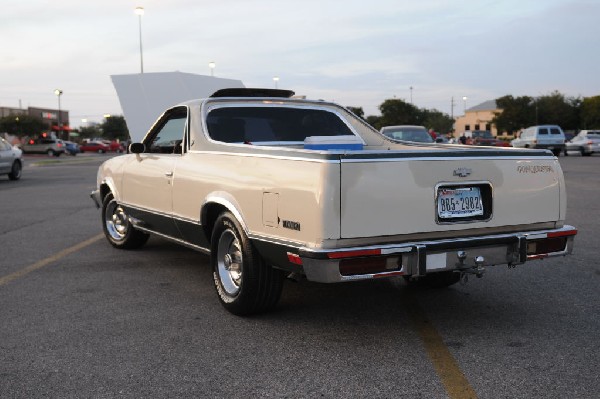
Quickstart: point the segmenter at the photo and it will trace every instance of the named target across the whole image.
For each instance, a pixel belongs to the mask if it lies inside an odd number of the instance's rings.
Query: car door
[[[145,152],[131,156],[131,160],[125,167],[123,173],[122,203],[129,208],[130,214],[143,222],[144,227],[149,229],[172,237],[179,238],[179,234],[172,217],[172,192],[173,174],[176,164],[182,155],[181,144],[186,134],[188,117],[187,107],[177,107],[167,111],[152,128],[144,140]]]
[[[13,159],[13,153],[12,146],[5,140],[0,138],[0,173],[4,174],[5,173],[9,173],[11,170]]]

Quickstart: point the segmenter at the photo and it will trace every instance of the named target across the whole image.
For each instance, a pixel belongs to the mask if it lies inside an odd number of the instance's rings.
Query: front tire
[[[104,233],[110,244],[116,248],[123,249],[135,249],[144,245],[148,239],[149,235],[134,228],[131,223],[125,211],[117,202],[114,198],[113,194],[109,193],[103,200],[102,213],[102,224]]]
[[[221,303],[229,312],[241,316],[265,312],[274,308],[279,300],[282,291],[284,275],[282,271],[276,269],[265,263],[251,243],[236,219],[230,212],[225,212],[220,215],[215,224],[211,239],[211,264],[213,271],[213,278],[216,290]]]
[[[8,175],[9,179],[12,180],[19,180],[21,176],[22,172],[22,166],[20,162],[19,161],[15,161],[12,166],[11,171]]]

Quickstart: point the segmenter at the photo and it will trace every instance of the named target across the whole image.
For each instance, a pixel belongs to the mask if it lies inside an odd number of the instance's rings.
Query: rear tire
[[[265,263],[251,243],[236,218],[229,212],[224,212],[218,217],[213,230],[211,240],[211,264],[213,271],[213,278],[218,296],[222,305],[230,312],[239,316],[261,313],[273,309],[277,304],[281,295],[284,278],[283,272],[272,267]]]
[[[19,180],[21,176],[22,172],[22,166],[20,162],[19,161],[15,161],[12,166],[11,171],[8,175],[9,179],[12,180]]]
[[[114,198],[113,194],[109,193],[103,200],[102,213],[102,224],[104,233],[110,244],[116,248],[123,249],[135,249],[144,245],[148,239],[149,235],[134,228],[123,208],[117,202]]]

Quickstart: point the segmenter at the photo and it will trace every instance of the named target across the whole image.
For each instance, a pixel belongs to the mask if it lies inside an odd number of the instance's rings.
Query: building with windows
[[[465,115],[456,118],[454,128],[454,137],[460,137],[465,131],[484,130],[489,130],[495,137],[499,134],[495,125],[493,125],[492,120],[496,114],[503,111],[497,107],[495,100],[490,100],[465,110]]]
[[[54,132],[60,137],[66,137],[66,134],[71,130],[69,122],[69,111],[60,109],[60,115],[57,109],[35,107],[21,108],[0,107],[0,117],[16,116],[15,117],[26,115],[41,120],[46,125],[49,132]]]

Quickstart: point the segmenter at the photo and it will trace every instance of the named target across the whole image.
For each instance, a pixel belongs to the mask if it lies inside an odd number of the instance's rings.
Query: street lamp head
[[[55,95],[60,96],[63,94],[63,91],[59,89],[55,89],[54,92]]]
[[[209,68],[214,69],[216,66],[215,62],[211,61],[210,63],[209,61],[209,65],[208,63]]]
[[[135,14],[140,16],[144,15],[144,8],[142,7],[136,7],[134,11]]]

